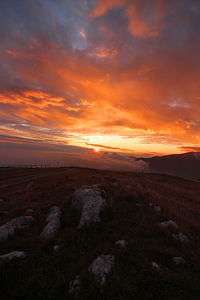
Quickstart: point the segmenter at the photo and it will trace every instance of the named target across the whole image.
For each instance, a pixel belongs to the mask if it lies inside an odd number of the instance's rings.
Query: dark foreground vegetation
[[[13,178],[12,170],[0,171],[0,224],[1,225],[16,217],[25,215],[28,209],[32,210],[30,214],[35,218],[32,226],[18,233],[0,246],[0,255],[16,250],[26,252],[26,258],[0,264],[0,280],[1,300],[43,299],[72,299],[68,292],[71,281],[79,274],[81,279],[81,288],[77,299],[93,299],[97,300],[110,299],[139,299],[143,300],[150,299],[200,299],[200,261],[199,257],[200,235],[200,183],[165,175],[145,174],[114,172],[75,168],[68,168],[60,170],[29,170],[15,170],[15,178],[48,172],[48,176],[30,178],[14,183],[7,184],[5,180]],[[90,185],[99,183],[106,194],[108,206],[101,212],[101,222],[78,229],[80,215],[72,209],[71,201],[75,190],[84,185]],[[89,266],[95,258],[102,254],[111,254],[115,256],[115,263],[111,273],[107,275],[105,284],[101,287],[87,270]],[[62,210],[61,223],[61,228],[56,238],[47,242],[41,241],[40,235],[50,208],[55,205]],[[190,243],[184,244],[172,238],[173,234],[181,231],[190,239]],[[157,224],[170,219],[178,223],[178,229],[173,227],[161,228]],[[123,250],[116,246],[115,242],[123,239],[127,241],[127,245]],[[173,257],[182,257],[186,263],[177,266],[173,261]],[[156,211],[151,204],[161,206],[161,212]],[[153,267],[152,262],[156,263],[160,268]],[[59,245],[57,251],[53,250],[55,245]]]

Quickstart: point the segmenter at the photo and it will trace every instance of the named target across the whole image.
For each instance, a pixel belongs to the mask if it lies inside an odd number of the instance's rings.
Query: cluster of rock
[[[185,245],[190,243],[190,239],[184,234],[180,232],[178,233],[173,233],[172,236],[174,239],[180,242]],[[165,221],[161,223],[159,223],[159,226],[162,228],[167,228],[174,227],[172,228],[178,229],[178,225],[173,221],[172,220],[168,220],[166,221]]]
[[[90,186],[85,186],[76,190],[73,196],[72,203],[73,207],[79,212],[81,213],[81,216],[80,221],[78,227],[79,228],[84,227],[82,226],[87,225],[92,222],[100,222],[100,213],[105,205],[106,205],[105,195],[105,191],[102,191],[99,185],[94,185]]]
[[[181,257],[173,257],[172,260],[175,265],[178,266],[184,265],[186,263],[184,259]],[[152,268],[153,268],[158,271],[161,271],[159,270],[164,269],[164,267],[163,267],[159,264],[158,263],[153,261],[152,264]]]
[[[17,231],[22,230],[28,227],[34,222],[34,218],[31,216],[22,216],[15,218],[8,222],[0,226],[0,244],[1,244],[7,241],[10,237],[14,236],[17,232]],[[41,239],[48,240],[54,238],[58,232],[58,231],[60,227],[60,222],[61,212],[59,208],[55,206],[51,208],[50,213],[46,219],[46,223],[47,223],[39,237],[43,238]],[[24,252],[20,251],[14,251],[0,256],[0,263],[2,263],[12,261],[16,259],[23,258],[27,255]],[[55,245],[53,250],[56,251],[58,250],[60,246],[59,245]],[[33,210],[27,210],[26,213],[33,213]]]
[[[101,188],[99,184],[88,186],[83,186],[75,191],[72,200],[72,205],[81,215],[78,227],[78,229],[93,222],[101,222],[100,213],[106,205],[106,193]],[[103,254],[93,260],[88,269],[88,270],[94,277],[98,284],[105,285],[106,277],[112,270],[115,262],[115,256],[110,254],[105,255]],[[0,227],[0,244],[6,241],[10,237],[14,235],[17,231],[25,228],[31,225],[34,220],[32,216],[21,216],[10,221]],[[61,211],[59,207],[53,205],[48,216],[46,219],[46,224],[39,237],[44,240],[50,240],[55,238],[60,228]],[[69,294],[74,297],[77,298],[80,292],[81,286],[81,279],[78,274],[70,283],[69,290]],[[0,256],[0,263],[7,262],[17,259],[26,257],[25,253],[21,251],[14,251]],[[184,244],[190,243],[190,241],[187,236],[182,233],[173,233],[172,237]],[[158,224],[162,228],[171,228],[178,229],[178,225],[172,220],[167,220]],[[114,245],[120,249],[124,249],[127,245],[127,240],[118,240]],[[141,184],[132,179],[128,183],[127,188],[137,187],[141,188]],[[177,266],[185,263],[185,260],[181,257],[173,257],[173,261]],[[161,206],[151,203],[149,205],[157,212],[161,212]],[[162,268],[159,264],[153,261],[151,266],[158,271]],[[58,245],[54,245],[53,249],[55,252],[61,247]],[[34,210],[28,209],[25,214],[31,214]],[[115,184],[117,180],[111,178],[111,179]],[[28,188],[32,187],[32,182],[31,182]]]
[[[34,220],[32,216],[21,216],[16,218],[0,226],[0,244],[4,243],[5,242],[18,231],[23,229],[26,228],[32,224]]]

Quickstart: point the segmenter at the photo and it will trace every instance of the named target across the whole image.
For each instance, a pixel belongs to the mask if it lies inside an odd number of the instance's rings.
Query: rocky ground
[[[12,178],[12,171],[0,170],[0,187],[3,182],[0,192],[0,277],[1,299],[125,299],[200,299],[200,280],[199,237],[200,223],[198,218],[200,201],[200,183],[169,176],[160,175],[101,171],[77,168],[67,168],[59,171],[48,170],[48,176],[36,176],[40,171],[31,171],[31,179],[16,181],[7,187],[4,180]],[[28,170],[20,170],[14,173],[21,178],[26,171],[26,176],[30,176]]]

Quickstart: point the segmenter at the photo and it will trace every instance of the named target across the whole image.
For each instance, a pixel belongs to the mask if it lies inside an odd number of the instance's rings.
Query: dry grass
[[[23,250],[27,252],[27,259],[0,266],[0,277],[1,299],[42,299],[71,299],[68,294],[69,282],[78,274],[82,277],[80,299],[95,299],[99,300],[108,299],[146,299],[199,299],[200,287],[200,265],[198,253],[199,242],[197,234],[200,224],[195,216],[199,211],[199,183],[184,180],[169,176],[145,174],[142,178],[140,174],[91,170],[87,169],[71,168],[61,172],[55,171],[55,175],[47,178],[35,179],[34,184],[28,191],[26,183],[2,189],[0,198],[5,198],[6,202],[1,204],[1,211],[9,211],[0,217],[1,224],[17,216],[23,215],[28,208],[33,209],[35,221],[32,227],[20,233],[1,246],[0,255],[15,250]],[[80,186],[90,184],[99,183],[99,179],[95,178],[94,174],[100,174],[106,178],[101,184],[107,194],[108,206],[101,214],[102,223],[92,225],[79,231],[76,229],[80,218],[72,209],[71,200],[74,190]],[[97,285],[87,270],[92,260],[102,253],[115,255],[116,259],[113,271],[107,278],[106,284],[102,289]],[[44,225],[44,221],[52,204],[60,207],[62,211],[62,224],[60,232],[56,240],[46,243],[40,241],[39,235]],[[177,222],[182,230],[192,239],[193,245],[184,247],[172,239],[172,233],[177,231],[173,229],[161,230],[156,224],[166,219],[170,218]],[[129,242],[127,248],[121,252],[114,244],[118,239],[125,239]],[[172,260],[173,256],[182,256],[186,261],[185,266],[178,267],[173,264]],[[150,202],[161,204],[163,211],[160,215],[149,207]],[[135,179],[142,186],[131,186],[129,190],[126,187],[130,179]],[[153,260],[162,266],[161,272],[154,270],[151,265]],[[55,254],[52,249],[54,244],[59,244],[62,248]],[[117,179],[117,186],[115,181],[113,177]]]

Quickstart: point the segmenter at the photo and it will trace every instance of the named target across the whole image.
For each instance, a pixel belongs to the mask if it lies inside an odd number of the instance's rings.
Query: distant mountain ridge
[[[182,177],[200,179],[200,152],[186,152],[188,153],[179,154],[175,154],[163,156],[156,156],[149,158],[139,158],[142,160],[148,163],[149,164],[149,168],[151,172],[162,173]]]

